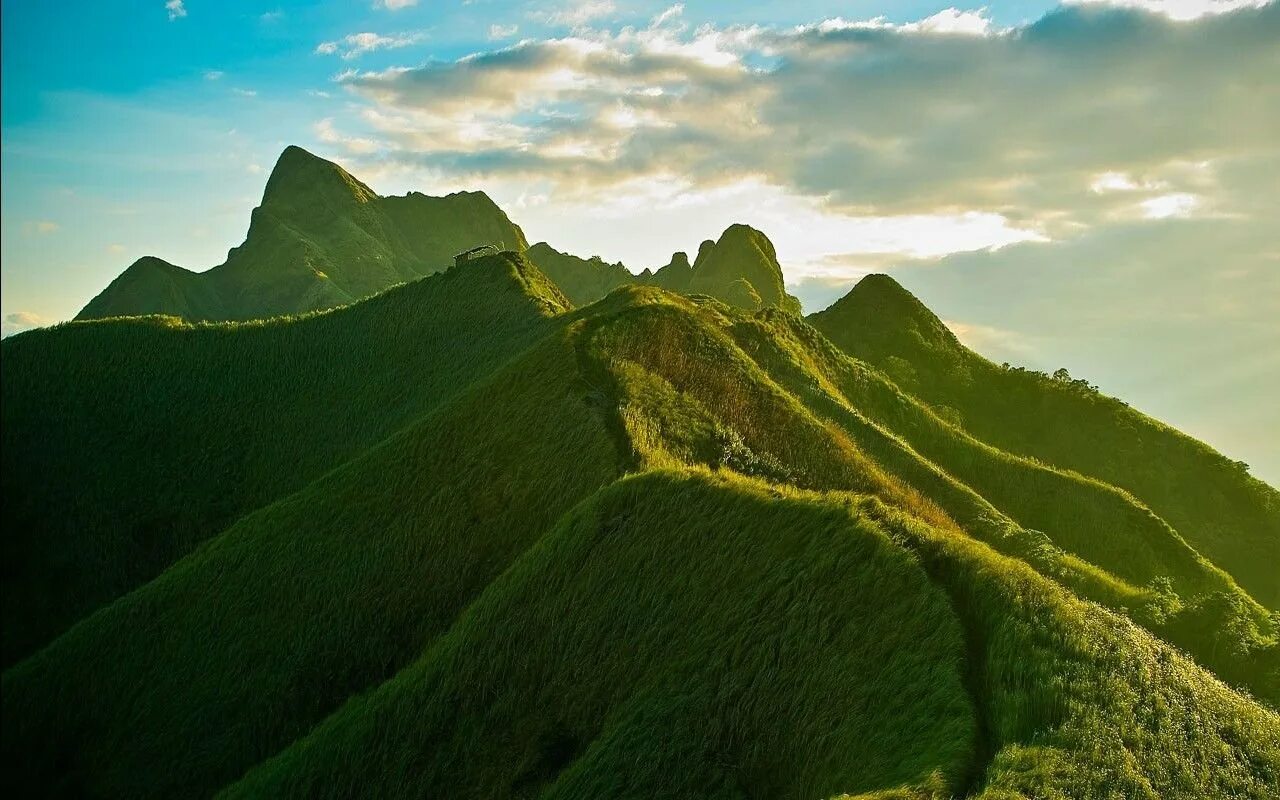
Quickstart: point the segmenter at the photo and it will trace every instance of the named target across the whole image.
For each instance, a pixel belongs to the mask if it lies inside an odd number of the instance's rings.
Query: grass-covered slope
[[[400,197],[381,197],[338,165],[319,158],[293,145],[284,150],[267,182],[262,203],[253,213],[245,242],[231,250],[223,264],[197,274],[149,257],[138,261],[79,313],[78,320],[159,313],[191,320],[243,320],[306,312],[348,304],[400,283],[445,269],[456,252],[481,244],[501,244],[518,252],[527,246],[522,231],[483,193],[467,192],[432,198],[416,193]]]
[[[622,481],[577,509],[499,579],[419,661],[370,695],[356,698],[305,738],[251,772],[222,796],[411,797],[423,791],[450,797],[881,797],[1266,798],[1280,778],[1280,717],[1231,691],[1179,654],[1123,620],[1078,600],[1024,566],[965,538],[923,524],[868,498],[787,491],[729,476],[663,471]]]
[[[1122,612],[1191,652],[1226,679],[1280,703],[1280,650],[1274,618],[1139,502],[1110,486],[994,450],[946,424],[871,369],[844,356],[799,319],[772,310],[749,316],[713,301],[693,302],[651,289],[629,289],[600,304],[591,352],[617,374],[622,418],[633,439],[649,453],[643,463],[721,465],[777,482],[817,489],[849,489],[875,494],[940,524],[959,523],[968,534],[1023,560],[1089,598]]]
[[[154,580],[84,620],[40,653],[4,673],[4,778],[11,796],[34,796],[48,790],[71,797],[207,796],[314,725],[346,698],[386,679],[414,657],[570,506],[617,476],[621,461],[598,410],[585,402],[574,356],[561,337],[554,337],[375,449],[278,502],[247,516]]]
[[[992,364],[963,346],[927,308],[886,275],[865,277],[849,294],[828,309],[808,319],[843,351],[886,372],[900,387],[921,398],[976,437],[1001,449],[1088,475],[1129,491],[1173,526],[1194,547],[1229,572],[1264,605],[1280,608],[1280,494],[1207,446],[1089,387],[1085,382]]]
[[[392,290],[357,306],[298,319],[220,326],[187,325],[166,317],[67,324],[3,341],[3,492],[6,526],[3,542],[3,651],[5,665],[27,654],[93,608],[152,577],[198,543],[247,512],[298,489],[456,394],[547,333],[551,314],[565,309],[565,298],[522,258],[511,254],[478,262]]]
[[[944,597],[910,556],[870,521],[837,505],[787,496],[766,487],[703,475],[652,473],[619,482],[576,509],[493,585],[419,661],[369,696],[356,699],[304,740],[252,773],[226,796],[414,797],[425,787],[441,797],[825,797],[847,790],[923,787],[938,791],[961,786],[974,754],[974,710],[963,688],[961,631]]]
[[[1106,482],[998,448],[795,316],[771,307],[750,313],[706,296],[686,297],[650,286],[626,286],[577,309],[526,259],[506,253],[326,315],[251,325],[78,324],[5,342],[6,393],[13,365],[36,372],[42,347],[81,330],[45,357],[66,362],[104,336],[92,360],[135,377],[103,396],[144,405],[156,378],[141,355],[178,349],[183,360],[228,370],[236,360],[207,361],[231,340],[267,364],[224,408],[275,409],[248,430],[221,415],[204,432],[240,455],[223,465],[243,504],[174,565],[88,616],[3,674],[3,781],[10,794],[204,797],[373,796],[560,797],[1161,798],[1269,798],[1280,778],[1280,676],[1275,620],[1141,499]],[[208,508],[193,477],[168,494],[128,482],[114,509]],[[162,440],[144,421],[110,412],[112,435],[137,452]],[[291,394],[298,352],[329,362],[332,375],[308,394]],[[293,473],[290,459],[336,428],[328,464]],[[382,348],[393,370],[381,395],[363,389],[380,371],[347,375]],[[5,429],[54,424],[30,402],[11,413],[5,394]],[[150,456],[151,479],[195,453],[186,443]],[[324,416],[309,405],[344,394],[380,397]],[[473,283],[505,310],[486,316],[460,299]],[[28,452],[5,450],[5,482],[32,457]],[[323,321],[347,319],[367,334],[349,339]],[[458,360],[474,348],[491,357],[467,369]],[[115,341],[108,334],[138,329],[153,338]],[[42,469],[83,452],[66,445]],[[61,389],[94,379],[82,366]],[[94,542],[58,529],[49,541]],[[36,343],[21,362],[9,357],[22,342]],[[320,352],[299,348],[328,332]],[[403,341],[434,342],[411,354]]]

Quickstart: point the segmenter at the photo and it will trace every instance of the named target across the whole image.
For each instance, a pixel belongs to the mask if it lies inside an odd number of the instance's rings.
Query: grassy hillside
[[[867,367],[842,356],[815,331],[793,317],[769,310],[751,317],[712,301],[694,303],[653,289],[627,289],[601,304],[592,351],[619,374],[623,418],[634,442],[646,443],[646,464],[707,464],[806,488],[855,490],[875,494],[941,525],[960,523],[968,534],[1021,559],[1086,596],[1126,614],[1192,652],[1222,676],[1280,704],[1280,650],[1275,619],[1140,503],[1115,488],[996,451],[942,422]],[[869,383],[861,389],[847,379],[854,369]]]
[[[555,337],[375,449],[286,498],[247,516],[156,579],[86,619],[48,647],[3,675],[5,781],[16,796],[30,796],[49,786],[67,796],[207,796],[320,721],[344,699],[388,678],[451,625],[455,617],[569,506],[617,476],[620,460],[597,411],[583,402],[571,352]]]
[[[188,325],[160,319],[76,323],[4,342],[4,517],[6,537],[6,622],[45,618],[47,647],[35,639],[3,676],[2,780],[11,795],[172,797],[385,796],[518,797],[1202,798],[1268,798],[1280,778],[1280,654],[1275,619],[1138,492],[997,445],[966,424],[963,409],[914,392],[897,361],[880,368],[776,305],[749,312],[719,300],[630,284],[578,309],[524,256],[508,252],[393,290],[340,311],[253,324]],[[97,599],[50,610],[48,586],[65,584]],[[901,320],[922,342],[939,334],[925,312]]]
[[[194,273],[150,257],[139,260],[80,312],[77,320],[159,313],[194,321],[254,319],[319,310],[343,305],[450,266],[455,253],[480,244],[501,244],[518,251],[527,247],[522,231],[483,193],[467,192],[433,198],[414,193],[401,197],[381,197],[340,167],[292,145],[284,150],[269,178],[260,207],[254,209],[245,242],[229,251],[226,262],[203,273]]]
[[[298,489],[452,397],[547,333],[550,314],[566,307],[565,299],[525,262],[514,256],[477,263],[392,290],[356,307],[297,319],[227,326],[188,325],[166,317],[71,324],[6,339],[3,344],[3,495],[8,532],[3,538],[3,657],[6,665],[33,651],[87,612],[156,575],[192,547],[246,513]]]
[[[249,775],[225,796],[415,797],[423,786],[448,797],[814,797],[906,785],[940,791],[961,784],[974,753],[975,714],[960,677],[963,651],[959,626],[944,597],[912,559],[871,522],[837,505],[788,497],[764,487],[703,475],[652,473],[621,481],[576,509],[493,585],[422,658],[374,693],[351,702],[308,737]]]
[[[809,318],[813,325],[847,353],[884,371],[900,386],[934,406],[941,413],[978,438],[1007,451],[1089,475],[1129,491],[1168,522],[1194,547],[1235,576],[1258,600],[1273,609],[1280,609],[1280,579],[1274,565],[1280,562],[1280,494],[1204,444],[1200,443],[1065,375],[1053,377],[1021,369],[997,366],[964,347],[927,308],[887,276],[869,276],[832,307]]]

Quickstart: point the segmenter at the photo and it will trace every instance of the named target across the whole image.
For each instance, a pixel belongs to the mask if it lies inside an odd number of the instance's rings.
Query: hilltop
[[[929,309],[888,276],[870,276],[829,309],[804,319],[783,289],[776,256],[762,233],[740,226],[650,274],[537,246],[470,261],[333,310],[248,322],[195,323],[164,316],[78,321],[5,339],[3,396],[4,562],[3,786],[14,796],[243,797],[852,797],[882,800],[965,797],[1268,797],[1280,779],[1280,578],[1256,566],[1280,540],[1278,494],[1203,445],[1075,381],[991,364],[964,348]],[[308,203],[376,205],[377,196],[340,176]]]

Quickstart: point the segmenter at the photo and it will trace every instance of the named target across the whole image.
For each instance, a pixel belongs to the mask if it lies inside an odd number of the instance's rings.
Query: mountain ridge
[[[282,152],[267,181],[261,204],[252,211],[246,241],[229,250],[225,262],[204,272],[157,273],[153,256],[138,261],[77,313],[76,320],[159,313],[197,321],[247,320],[307,312],[346,305],[400,283],[446,269],[455,253],[480,243],[501,242],[520,252],[527,244],[522,231],[483,192],[461,192],[438,198],[415,193],[382,198],[340,166],[292,144]]]

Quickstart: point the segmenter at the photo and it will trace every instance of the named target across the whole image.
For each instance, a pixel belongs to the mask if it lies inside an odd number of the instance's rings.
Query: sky
[[[994,360],[1071,373],[1251,465],[1254,474],[1280,486],[1280,82],[1280,4],[1263,0],[990,0],[980,7],[911,0],[718,0],[680,4],[634,0],[344,0],[324,3],[187,0],[15,2],[0,5],[0,284],[3,334],[68,319],[127,265],[146,254],[199,270],[218,264],[243,237],[273,162],[285,145],[298,144],[342,164],[381,194],[486,190],[536,242],[641,268],[659,266],[734,222],[751,223],[774,240],[789,287],[811,312],[826,307],[870,271],[891,273],[939,314],[966,343]]]

